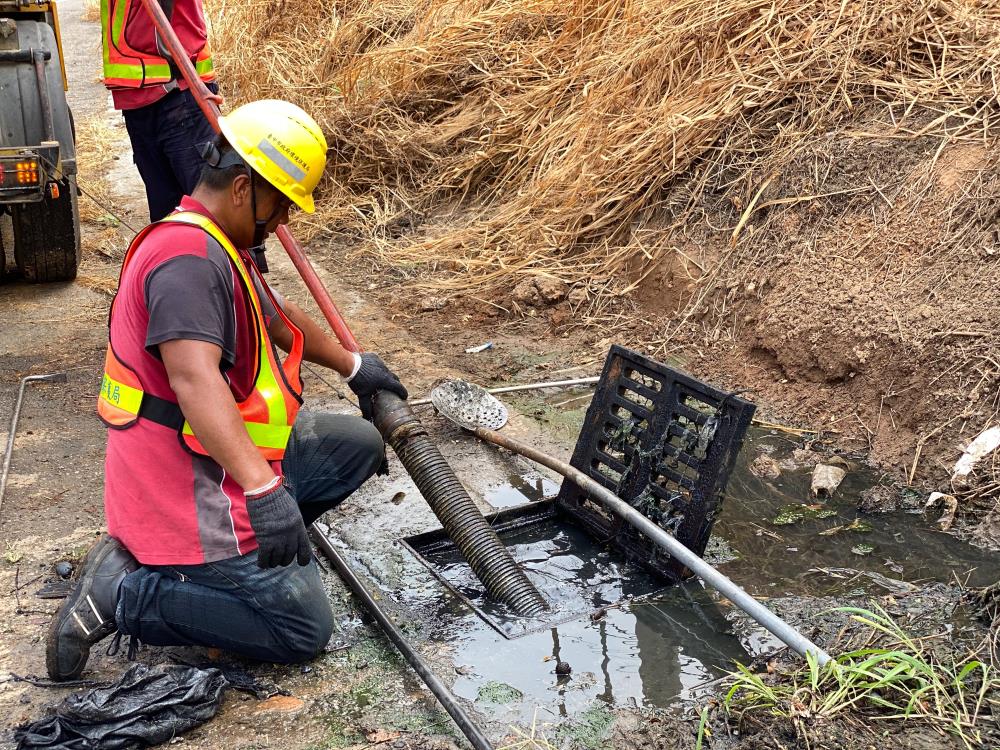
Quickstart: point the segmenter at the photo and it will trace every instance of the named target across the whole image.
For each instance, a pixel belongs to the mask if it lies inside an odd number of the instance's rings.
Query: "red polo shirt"
[[[238,401],[253,390],[256,376],[253,353],[257,344],[252,308],[224,249],[202,229],[190,225],[165,223],[155,227],[139,246],[121,278],[111,321],[111,337],[118,358],[135,371],[146,392],[176,403],[157,345],[176,339],[199,340],[217,344],[222,351],[221,369]],[[142,418],[133,426],[123,430],[109,429],[105,467],[105,506],[109,533],[120,540],[141,563],[149,565],[183,565],[207,563],[247,553],[258,547],[248,519],[243,489],[210,457],[192,455],[181,446],[177,431]],[[184,196],[179,208],[209,215],[203,204]],[[266,318],[273,309],[262,295]],[[271,462],[276,473],[280,473],[280,462]]]

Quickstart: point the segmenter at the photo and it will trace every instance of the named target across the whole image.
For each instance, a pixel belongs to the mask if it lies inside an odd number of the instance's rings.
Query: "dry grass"
[[[88,22],[96,22],[100,21],[100,0],[84,0],[81,16],[82,20]]]
[[[496,292],[526,274],[550,275],[615,296],[630,284],[625,270],[636,256],[654,260],[677,244],[672,232],[692,220],[691,211],[705,192],[722,190],[744,202],[744,214],[732,232],[734,244],[767,202],[760,193],[814,136],[863,108],[878,104],[897,137],[912,137],[927,109],[938,116],[919,125],[925,133],[982,138],[996,101],[1000,60],[1000,7],[976,2],[774,0],[639,2],[623,0],[550,0],[343,2],[217,2],[211,5],[223,79],[237,101],[282,92],[317,113],[331,139],[335,155],[322,227],[368,240],[363,248],[394,264],[427,265],[445,257],[453,271],[421,282],[450,291]],[[401,229],[444,216],[450,221],[398,239]]]
[[[88,226],[83,235],[84,249],[101,255],[116,262],[120,261],[127,242],[122,239],[119,215],[123,213],[120,202],[109,179],[109,174],[122,151],[120,137],[110,125],[107,114],[99,113],[82,119],[76,123],[76,138],[78,170],[78,183],[83,193],[80,198],[79,205],[81,220]]]
[[[663,265],[680,264],[687,282],[667,311],[679,313],[641,342],[662,353],[690,343],[738,342],[746,327],[789,377],[844,379],[887,350],[925,373],[878,386],[871,420],[861,425],[874,442],[896,409],[925,448],[918,472],[941,471],[927,456],[973,434],[1000,411],[1000,335],[993,310],[1000,305],[1000,268],[994,260],[999,199],[1000,4],[983,0],[390,0],[208,0],[216,57],[229,103],[280,94],[314,112],[330,138],[332,158],[320,211],[304,228],[332,236],[346,251],[399,274],[411,286],[446,296],[470,296],[500,302],[519,281],[533,276],[559,279],[577,290],[576,321],[625,326],[641,292],[646,303],[665,297],[656,274]],[[861,331],[866,337],[830,366],[821,351],[799,361],[781,351],[788,341],[848,339]],[[810,329],[785,314],[803,305],[802,280],[820,280]],[[822,284],[843,291],[842,312],[831,314]],[[969,149],[978,150],[958,176],[946,174],[949,163]],[[873,312],[862,317],[854,279]]]

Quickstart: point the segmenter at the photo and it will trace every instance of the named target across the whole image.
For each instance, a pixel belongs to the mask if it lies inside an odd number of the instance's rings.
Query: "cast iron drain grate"
[[[609,489],[701,556],[721,506],[722,494],[756,407],[735,395],[720,390],[636,352],[614,344],[611,348],[570,463]],[[675,582],[687,576],[688,571],[632,528],[603,509],[567,480],[563,482],[556,501],[597,540],[614,545],[630,559]]]

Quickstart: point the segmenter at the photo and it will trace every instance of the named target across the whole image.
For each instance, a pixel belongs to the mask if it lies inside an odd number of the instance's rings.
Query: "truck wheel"
[[[75,177],[67,177],[58,181],[59,197],[54,199],[47,192],[44,200],[34,204],[12,204],[16,266],[27,281],[38,283],[73,280],[76,276],[81,252],[77,189]]]

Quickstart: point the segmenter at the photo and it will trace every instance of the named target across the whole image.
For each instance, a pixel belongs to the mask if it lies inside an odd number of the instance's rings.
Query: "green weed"
[[[846,717],[852,712],[862,715],[865,720],[921,720],[960,739],[969,750],[982,746],[982,739],[976,727],[985,709],[988,716],[995,701],[990,695],[1000,688],[1000,676],[993,667],[973,658],[943,665],[915,639],[902,630],[882,607],[875,605],[874,610],[850,607],[836,609],[881,635],[890,646],[886,648],[864,648],[845,653],[821,667],[812,655],[805,666],[773,684],[739,664],[730,678],[724,704],[727,710],[738,715],[762,711],[791,720],[801,729],[808,720]]]

